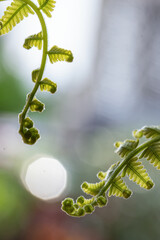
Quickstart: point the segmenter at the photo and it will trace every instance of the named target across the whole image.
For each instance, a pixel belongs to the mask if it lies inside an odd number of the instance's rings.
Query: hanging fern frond
[[[117,196],[118,197],[128,198],[130,197],[132,192],[129,189],[120,176],[118,176],[118,177],[114,179],[110,187],[108,194],[109,197],[113,195]]]
[[[39,9],[43,11],[48,17],[52,17],[51,13],[54,9],[56,1],[52,0],[38,0],[39,5],[40,5]]]
[[[73,56],[71,51],[70,50],[66,50],[58,47],[57,46],[53,46],[50,50],[49,52],[48,50],[48,55],[51,63],[53,63],[59,61],[63,61],[72,62],[73,60]]]
[[[152,165],[153,163],[153,166],[160,170],[160,142],[155,142],[157,143],[154,143],[143,151],[140,156],[139,158],[146,158]]]
[[[37,34],[32,35],[25,39],[25,41],[23,45],[24,48],[28,50],[32,48],[34,46],[38,48],[40,51],[42,47],[42,41],[43,39],[42,32],[40,32]]]
[[[53,94],[54,93],[56,92],[57,88],[57,84],[46,78],[40,82],[40,87],[41,91],[45,91],[44,90],[48,91]]]
[[[85,192],[87,194],[94,196],[96,196],[104,185],[105,185],[105,181],[101,181],[101,182],[93,184],[92,183],[84,182],[81,186],[81,187],[84,193]]]
[[[25,3],[23,1],[19,0],[13,0],[10,6],[9,5],[4,13],[4,14],[0,20],[1,24],[0,33],[0,35],[5,34],[12,30],[13,27],[21,21],[22,21],[24,17],[27,17],[29,13],[32,14],[34,14],[33,10]]]
[[[115,147],[117,147],[116,151],[115,152],[119,154],[122,158],[126,156],[133,150],[138,146],[139,142],[138,138],[135,142],[135,140],[126,140],[123,142],[117,142],[115,143]]]
[[[123,170],[121,177],[123,177],[127,174],[129,177],[129,179],[135,182],[141,186],[139,187],[142,187],[146,189],[151,189],[153,186],[154,185],[147,172],[146,171],[146,170],[141,163],[142,162],[137,161],[138,158],[136,157],[134,158],[132,158],[127,164]]]

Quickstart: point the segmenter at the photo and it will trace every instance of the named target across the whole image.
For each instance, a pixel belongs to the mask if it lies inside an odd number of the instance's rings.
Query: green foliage
[[[82,207],[86,205],[91,204],[94,202],[95,198],[93,197],[89,199],[87,199],[82,196],[78,197],[80,198],[77,198],[76,202],[80,208],[81,207]]]
[[[105,182],[106,181],[101,181],[101,182],[93,184],[86,182],[84,182],[81,186],[81,187],[84,193],[85,192],[87,194],[94,196],[96,196],[100,191],[103,186],[104,186]]]
[[[155,185],[149,176],[146,170],[138,159],[143,157],[146,158],[155,166],[159,169],[160,167],[160,127],[145,127],[141,129],[133,131],[133,136],[138,140],[128,140],[128,139],[123,142],[116,142],[115,145],[117,148],[115,152],[121,157],[121,161],[114,164],[105,172],[100,171],[97,176],[101,181],[95,184],[84,182],[81,187],[84,192],[93,196],[92,198],[86,199],[82,196],[77,198],[76,202],[71,198],[66,198],[62,203],[62,210],[66,212],[69,216],[79,217],[83,216],[89,213],[90,209],[93,211],[96,207],[104,207],[107,203],[107,196],[105,195],[111,196],[122,197],[126,199],[130,197],[132,193],[123,180],[123,179],[127,174],[129,177],[129,179],[137,183],[142,188],[149,190]],[[151,139],[139,145],[139,138],[142,138],[144,136]],[[69,211],[67,204],[69,200],[72,206],[72,211]],[[78,209],[83,209],[83,214],[78,214]],[[75,209],[75,204],[78,204],[79,208]],[[88,210],[88,205],[94,207],[92,208],[90,206]]]
[[[100,196],[98,197],[97,198],[96,202],[98,206],[99,207],[103,207],[107,205],[107,198],[104,196]]]
[[[53,94],[54,93],[56,92],[57,88],[57,84],[46,78],[40,82],[40,87],[41,91],[45,90],[48,91]]]
[[[33,122],[28,116],[25,120],[24,118],[23,124],[25,128],[29,129],[33,127]]]
[[[30,49],[34,46],[38,48],[40,51],[42,47],[42,41],[43,39],[42,32],[40,32],[37,34],[32,35],[25,39],[24,45],[23,46],[24,48],[29,50]]]
[[[12,30],[13,27],[21,21],[22,21],[24,17],[27,17],[29,13],[32,14],[34,14],[33,10],[24,2],[20,0],[13,0],[10,6],[8,6],[1,19],[0,18],[1,24],[0,35],[5,34]]]
[[[148,189],[152,188],[153,187],[153,183],[149,176],[148,175],[146,171],[141,163],[142,162],[137,161],[138,158],[136,157],[131,159],[130,160],[126,165],[123,171],[121,176],[123,177],[127,174],[129,177],[129,179],[135,182],[141,186],[139,187],[142,187]]]
[[[35,98],[30,104],[30,110],[33,112],[38,112],[36,111],[41,112],[44,110],[44,104],[37,99]]]
[[[154,143],[145,149],[142,153],[139,158],[146,158],[152,165],[153,163],[153,166],[160,170],[160,142],[156,142]]]
[[[151,189],[154,185],[153,181],[150,178],[146,170],[138,159],[145,158],[152,164],[160,170],[160,127],[156,126],[148,127],[146,126],[141,129],[134,130],[132,134],[135,139],[128,139],[123,142],[119,141],[115,143],[116,150],[115,152],[122,158],[118,162],[114,164],[105,172],[100,171],[97,175],[100,181],[97,183],[82,182],[81,188],[85,194],[91,195],[91,198],[87,199],[82,196],[78,197],[76,201],[71,198],[66,198],[62,203],[62,210],[71,216],[78,217],[93,213],[96,207],[104,207],[108,203],[107,196],[111,196],[122,197],[126,199],[130,197],[132,192],[128,188],[122,178],[128,175],[129,179],[135,182],[147,190]],[[42,112],[44,109],[44,104],[38,100],[35,96],[38,89],[42,91],[46,90],[53,94],[56,92],[57,84],[46,78],[43,79],[43,75],[46,63],[47,55],[51,63],[54,63],[58,61],[62,61],[73,62],[73,55],[71,51],[54,46],[48,51],[48,39],[47,30],[43,15],[44,12],[49,17],[51,17],[51,13],[54,9],[55,5],[55,0],[38,0],[39,6],[38,8],[31,0],[13,0],[10,5],[6,10],[0,21],[0,36],[12,30],[12,28],[30,14],[36,13],[41,25],[41,31],[37,34],[32,35],[25,39],[24,48],[29,49],[35,46],[40,50],[43,45],[42,54],[42,58],[40,67],[32,72],[32,79],[34,86],[31,92],[27,96],[25,105],[22,111],[19,115],[19,119],[20,127],[19,131],[25,144],[33,145],[40,137],[38,130],[34,127],[34,123],[27,115],[28,111],[37,112]],[[140,145],[139,142],[141,137],[146,137],[148,140]]]
[[[123,142],[117,142],[115,143],[115,147],[118,147],[116,151],[116,153],[118,153],[122,158],[128,155],[129,153],[130,152],[135,149],[138,145],[139,144],[139,140],[135,141],[136,140],[126,140]]]
[[[32,73],[32,80],[35,84],[36,83],[40,72],[40,69],[35,69],[37,70],[33,70]]]
[[[54,9],[56,1],[52,0],[38,0],[39,5],[40,5],[39,9],[43,9],[42,10],[48,17],[52,17],[51,13]]]
[[[141,129],[140,130],[142,131],[146,138],[153,138],[159,136],[160,136],[160,131],[159,127],[154,126],[150,127],[144,126],[146,127],[144,127]]]
[[[25,40],[23,47],[26,49],[30,49],[33,47],[37,47],[40,51],[42,48],[42,58],[40,67],[32,71],[32,81],[34,82],[34,86],[31,92],[27,96],[25,105],[22,111],[19,115],[19,119],[20,127],[19,131],[25,144],[33,144],[41,137],[38,131],[34,126],[33,128],[34,123],[31,119],[26,116],[30,109],[31,112],[42,112],[44,109],[44,104],[38,100],[35,96],[38,89],[40,88],[41,91],[48,91],[53,94],[57,89],[57,85],[53,82],[47,78],[45,78],[42,80],[47,58],[48,55],[51,63],[59,61],[63,61],[72,62],[73,60],[73,56],[71,52],[55,46],[49,51],[48,48],[48,39],[47,28],[44,20],[43,13],[45,13],[48,17],[52,17],[51,13],[54,9],[56,1],[52,0],[38,0],[39,6],[35,4],[30,0],[13,0],[10,5],[4,12],[4,14],[0,20],[0,35],[7,33],[13,29],[17,24],[30,14],[36,13],[41,25],[41,31],[37,34],[31,35],[27,38]]]
[[[108,193],[108,196],[114,195],[118,197],[122,197],[126,198],[130,197],[131,193],[131,192],[123,181],[121,177],[119,176],[117,177],[113,180]]]
[[[59,61],[63,61],[72,62],[73,60],[73,56],[71,51],[60,48],[56,47],[58,46],[53,46],[50,50],[49,52],[48,50],[48,55],[51,63],[53,63]]]

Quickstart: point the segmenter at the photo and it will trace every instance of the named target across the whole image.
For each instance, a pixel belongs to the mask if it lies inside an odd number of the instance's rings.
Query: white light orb
[[[65,169],[59,161],[53,158],[43,157],[41,157],[28,165],[28,166],[25,177],[25,181],[29,191],[35,196],[39,198],[44,200],[48,200],[53,199],[59,197],[61,193],[62,193],[66,186],[67,178],[67,174]]]

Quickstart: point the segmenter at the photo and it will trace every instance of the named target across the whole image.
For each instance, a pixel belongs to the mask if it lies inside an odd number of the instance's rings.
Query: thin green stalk
[[[134,157],[143,150],[152,144],[156,142],[160,141],[160,136],[156,137],[155,138],[145,142],[145,143],[142,144],[137,148],[128,154],[126,158],[121,162],[113,172],[109,178],[106,183],[101,190],[97,196],[98,197],[104,194],[108,189],[112,183],[112,182],[115,178],[121,171],[124,167],[130,160],[131,159]],[[94,201],[92,204],[94,205]]]
[[[43,16],[38,8],[32,1],[28,0],[21,0],[24,2],[28,4],[34,11],[39,19],[42,28],[43,42],[43,47],[42,58],[41,62],[40,71],[38,77],[38,78],[33,89],[29,94],[24,107],[22,111],[19,116],[20,128],[19,132],[23,131],[23,120],[24,120],[27,113],[29,109],[31,103],[34,97],[36,92],[37,92],[39,86],[39,82],[41,81],[45,67],[47,55],[48,47],[48,38],[46,25],[44,20]]]

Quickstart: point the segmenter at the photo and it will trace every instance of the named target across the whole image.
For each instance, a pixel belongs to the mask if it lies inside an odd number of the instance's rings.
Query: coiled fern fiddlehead
[[[4,14],[0,20],[0,35],[5,34],[12,30],[12,28],[30,14],[36,13],[41,25],[42,30],[40,33],[29,36],[25,41],[23,47],[27,49],[31,49],[34,46],[40,50],[43,45],[42,58],[40,67],[32,72],[32,80],[35,84],[33,89],[27,96],[25,105],[22,111],[19,115],[19,121],[20,125],[19,132],[21,135],[24,143],[32,145],[41,137],[37,129],[33,126],[33,122],[30,118],[26,116],[29,110],[33,112],[37,111],[38,112],[42,112],[44,109],[44,104],[38,100],[35,96],[36,92],[40,87],[41,91],[45,90],[53,94],[56,92],[57,87],[56,83],[53,82],[47,78],[42,79],[46,63],[47,55],[51,63],[59,61],[63,61],[72,62],[73,60],[73,56],[71,51],[67,50],[54,46],[48,51],[48,40],[47,29],[42,12],[46,14],[48,17],[52,17],[51,13],[54,9],[56,1],[52,0],[38,0],[39,6],[37,6],[30,0],[13,0],[10,6],[5,10]]]
[[[115,143],[116,151],[120,156],[121,160],[113,165],[105,172],[99,172],[96,176],[101,180],[97,183],[90,183],[86,182],[82,183],[81,187],[84,193],[92,196],[88,199],[82,196],[78,197],[75,202],[72,198],[66,198],[62,203],[62,210],[66,212],[69,216],[80,217],[95,211],[95,207],[102,207],[106,205],[108,200],[106,195],[110,196],[114,195],[118,197],[122,197],[126,199],[130,197],[132,193],[123,180],[124,176],[128,175],[130,179],[140,185],[139,186],[148,190],[152,188],[154,184],[139,159],[145,158],[154,166],[160,169],[160,127],[143,127],[142,129],[133,131],[133,135],[136,140],[126,140],[123,142],[119,142]],[[56,92],[57,86],[56,84],[47,78],[42,79],[47,57],[48,56],[51,63],[62,61],[73,62],[73,56],[70,51],[54,46],[48,51],[48,40],[47,29],[42,12],[51,17],[51,13],[54,9],[55,5],[55,0],[38,0],[39,6],[35,5],[31,0],[13,0],[0,20],[0,35],[6,34],[21,21],[30,14],[36,13],[39,19],[42,29],[42,31],[36,34],[29,36],[25,41],[23,47],[27,49],[31,49],[34,46],[40,50],[43,46],[41,65],[40,67],[32,72],[32,80],[35,84],[33,89],[27,96],[26,103],[22,111],[19,115],[19,119],[20,127],[19,132],[23,139],[24,143],[32,145],[38,140],[40,136],[38,130],[33,125],[33,121],[27,116],[28,110],[42,112],[44,109],[44,104],[37,99],[36,99],[35,95],[38,89],[48,91],[52,94]],[[150,139],[139,146],[139,141],[143,136]]]
[[[99,172],[97,175],[100,181],[97,183],[90,183],[86,182],[82,183],[81,188],[84,192],[92,197],[88,199],[82,196],[78,197],[75,202],[72,198],[66,198],[62,203],[62,210],[66,212],[69,216],[80,217],[93,212],[97,206],[102,207],[106,205],[108,200],[107,197],[114,195],[117,197],[122,197],[126,199],[131,196],[132,192],[127,186],[123,180],[124,176],[129,175],[129,179],[136,183],[142,188],[144,188],[148,190],[152,188],[154,184],[143,165],[138,159],[145,158],[155,167],[160,170],[160,127],[144,127],[141,129],[133,131],[133,135],[136,140],[126,140],[123,142],[115,142],[116,151],[121,157],[120,161],[114,164],[105,172]],[[139,146],[139,141],[143,136],[150,139]]]

